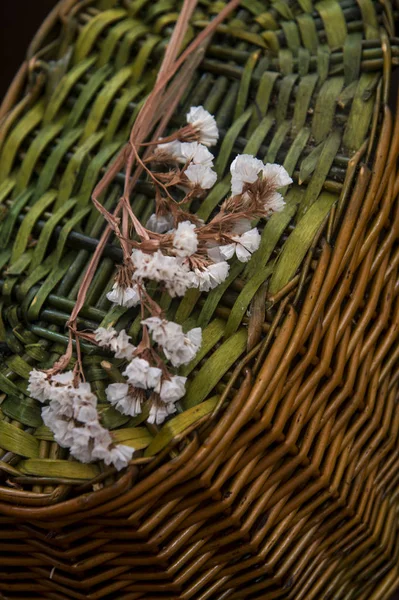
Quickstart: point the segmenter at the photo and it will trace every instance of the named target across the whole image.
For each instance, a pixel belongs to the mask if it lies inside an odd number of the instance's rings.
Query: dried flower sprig
[[[185,0],[153,90],[134,124],[129,141],[93,192],[93,202],[107,221],[107,226],[100,240],[84,278],[68,323],[70,339],[65,354],[47,371],[32,370],[27,391],[41,402],[48,403],[42,410],[43,419],[60,445],[69,448],[72,455],[83,462],[102,460],[119,470],[127,465],[134,451],[131,447],[115,444],[111,433],[101,425],[97,409],[97,399],[85,381],[79,339],[85,339],[107,349],[122,363],[124,382],[110,384],[106,390],[107,401],[124,415],[137,416],[145,405],[149,407],[148,422],[159,424],[176,411],[176,403],[184,396],[186,379],[174,371],[191,361],[200,349],[202,337],[201,328],[195,328],[185,333],[180,325],[166,320],[161,308],[148,293],[146,285],[148,281],[156,282],[173,296],[183,296],[188,289],[197,288],[202,292],[211,290],[228,278],[229,260],[234,256],[245,263],[259,247],[260,233],[252,222],[284,208],[283,198],[276,190],[291,183],[290,177],[280,165],[266,165],[250,155],[238,156],[231,165],[232,191],[209,222],[205,224],[186,209],[194,198],[199,201],[216,182],[217,177],[213,169],[213,156],[208,149],[217,143],[219,135],[215,118],[202,107],[192,107],[182,128],[162,138],[164,130],[179,101],[189,80],[187,76],[201,60],[205,46],[216,27],[238,4],[240,0],[231,0],[178,58],[178,53],[197,0]],[[77,319],[107,240],[113,230],[123,250],[123,263],[118,269],[112,289],[106,296],[111,302],[129,308],[141,306],[141,340],[135,347],[124,329],[117,333],[113,328],[99,328],[93,333],[77,331]],[[145,224],[140,223],[131,206],[130,196],[139,176],[145,172],[154,188],[155,212]],[[97,198],[124,165],[126,177],[123,195],[113,214],[104,209]],[[75,338],[77,360],[73,371],[64,372],[71,358]],[[143,143],[155,126],[154,141]]]
[[[148,422],[159,425],[170,415],[176,413],[176,404],[185,394],[186,378],[173,371],[194,359],[201,346],[203,332],[197,327],[185,333],[180,325],[165,319],[161,308],[147,292],[147,282],[156,282],[173,297],[182,296],[193,287],[205,293],[223,282],[229,274],[229,262],[235,255],[240,262],[247,262],[259,247],[261,236],[257,227],[252,227],[252,222],[282,209],[285,201],[276,190],[293,182],[281,165],[266,164],[251,155],[238,155],[231,164],[231,192],[207,224],[186,213],[183,207],[194,197],[200,198],[217,181],[216,173],[212,170],[214,155],[199,140],[206,142],[208,146],[217,141],[218,133],[214,118],[202,107],[193,107],[187,115],[188,124],[170,136],[173,140],[159,142],[149,156],[145,166],[156,202],[156,211],[144,226],[138,226],[131,206],[129,212],[129,231],[134,231],[136,238],[126,237],[120,230],[118,220],[101,208],[104,215],[125,250],[123,263],[118,269],[113,286],[107,297],[112,303],[129,308],[141,305],[141,340],[137,347],[132,344],[125,330],[99,328],[92,334],[84,334],[85,338],[112,352],[116,358],[127,362],[122,371],[124,382],[110,384],[105,391],[108,402],[122,414],[134,417],[142,412],[145,404],[149,407]],[[85,462],[99,458],[120,468],[126,464],[131,450],[113,444],[111,434],[101,426],[96,408],[97,401],[88,384],[81,381],[81,365],[73,372],[58,375],[59,366],[47,373],[32,371],[29,388],[31,395],[41,401],[50,400],[50,404],[43,409],[43,418],[60,444],[69,447],[73,456]],[[190,143],[183,140],[196,135],[198,139]]]

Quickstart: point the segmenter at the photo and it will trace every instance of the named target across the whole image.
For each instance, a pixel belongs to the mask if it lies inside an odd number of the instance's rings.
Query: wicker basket
[[[230,186],[226,168],[232,155],[245,151],[284,165],[294,179],[285,210],[266,222],[260,248],[245,268],[234,268],[227,282],[205,297],[190,292],[181,302],[164,303],[176,321],[198,323],[205,329],[201,358],[185,370],[191,382],[184,403],[186,410],[158,430],[120,416],[104,402],[104,389],[113,367],[96,348],[83,344],[87,376],[102,402],[102,419],[120,438],[142,450],[121,475],[96,464],[84,465],[72,460],[42,425],[39,405],[26,394],[30,368],[48,366],[66,349],[65,327],[84,273],[101,233],[104,222],[90,202],[91,193],[102,172],[125,141],[143,100],[150,90],[181,4],[176,0],[62,0],[43,24],[2,106],[0,173],[1,302],[0,336],[3,359],[0,374],[0,597],[5,599],[206,600],[289,599],[388,600],[399,582],[399,440],[399,278],[399,180],[396,170],[399,142],[399,124],[388,105],[392,66],[399,63],[399,41],[394,36],[395,11],[389,2],[321,0],[313,6],[311,0],[242,0],[241,7],[219,27],[173,118],[178,125],[188,106],[202,104],[215,115],[223,136],[215,167],[221,180],[199,208],[200,217],[207,219]],[[105,249],[78,327],[93,329],[103,322],[137,330],[134,310],[114,310],[105,298],[121,251],[112,242]],[[195,9],[186,43],[223,7],[223,2],[203,2]],[[141,181],[134,199],[134,211],[143,219],[153,211],[146,181]],[[121,193],[122,173],[109,188],[105,201],[111,207]]]

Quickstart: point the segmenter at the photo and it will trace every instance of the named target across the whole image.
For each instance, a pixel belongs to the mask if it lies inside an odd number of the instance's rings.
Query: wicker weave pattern
[[[46,366],[62,353],[66,339],[64,326],[104,223],[90,203],[90,194],[103,169],[123,144],[142,101],[151,86],[179,6],[177,1],[64,0],[45,24],[30,48],[29,65],[19,75],[2,108],[0,180],[2,296],[0,336],[8,345],[0,375],[0,475],[0,598],[68,600],[204,599],[387,600],[399,582],[398,488],[399,282],[398,276],[399,182],[396,171],[399,142],[399,127],[387,105],[392,65],[398,64],[399,48],[393,29],[395,14],[390,3],[376,4],[369,0],[274,2],[247,0],[229,22],[219,28],[175,118],[179,124],[187,106],[201,104],[216,115],[223,139],[216,167],[221,181],[197,211],[206,219],[228,189],[227,167],[231,154],[246,151],[284,164],[295,180],[284,211],[267,222],[259,254],[244,268],[236,265],[226,287],[217,288],[206,299],[192,293],[178,304],[163,298],[165,308],[181,323],[191,319],[205,328],[206,354],[186,371],[192,380],[184,405],[189,410],[160,432],[121,419],[104,404],[103,419],[110,427],[136,426],[135,441],[144,453],[122,477],[70,461],[41,424],[39,405],[26,396],[26,380],[33,365]],[[80,328],[117,323],[138,331],[133,312],[111,309],[105,296],[121,253],[116,245],[108,245],[79,323]],[[88,379],[101,400],[109,373],[100,365],[106,356],[85,345]],[[134,202],[135,211],[144,222],[154,209],[145,182],[140,183]],[[223,3],[215,2],[197,9],[190,36],[206,24]],[[122,173],[103,201],[111,207],[119,196]]]

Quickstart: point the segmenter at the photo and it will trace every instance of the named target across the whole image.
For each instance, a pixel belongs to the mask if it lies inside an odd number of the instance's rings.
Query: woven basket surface
[[[145,417],[129,419],[107,405],[104,389],[117,370],[108,355],[83,342],[86,375],[100,400],[101,419],[120,441],[139,449],[130,467],[119,474],[98,464],[85,465],[71,459],[42,424],[39,404],[26,393],[30,369],[48,367],[64,352],[67,340],[65,325],[105,223],[90,201],[94,186],[125,141],[146,95],[150,92],[181,4],[176,0],[62,0],[43,24],[0,110],[0,342],[0,599],[105,600],[167,599],[222,600],[289,599],[388,600],[399,583],[399,414],[397,410],[399,378],[399,215],[397,161],[399,142],[399,121],[394,119],[390,92],[393,66],[399,62],[399,39],[394,37],[395,9],[388,1],[356,0],[243,0],[240,7],[218,28],[173,117],[170,128],[182,125],[188,107],[201,104],[216,116],[221,135],[215,167],[220,180],[201,205],[197,214],[206,220],[230,188],[228,165],[235,154],[244,152],[284,165],[295,181],[286,194],[287,207],[265,223],[260,249],[247,264],[234,265],[228,281],[205,296],[192,291],[181,300],[161,296],[162,306],[175,321],[200,325],[205,333],[201,355],[182,372],[190,378],[183,412],[158,429],[145,424]],[[114,240],[107,245],[78,324],[84,330],[113,324],[137,336],[140,318],[135,309],[112,308],[106,297],[122,252]],[[223,7],[225,2],[200,1],[185,39],[186,45]],[[143,223],[154,210],[151,190],[143,178],[131,203]],[[108,208],[115,206],[124,184],[121,172],[101,199]]]

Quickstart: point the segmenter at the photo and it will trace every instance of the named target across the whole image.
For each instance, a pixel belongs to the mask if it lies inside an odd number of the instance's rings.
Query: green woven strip
[[[246,349],[247,333],[244,329],[241,329],[222,344],[209,358],[188,386],[187,394],[183,400],[184,407],[187,409],[197,405],[203,401],[210,393],[224,375]]]
[[[313,148],[313,149],[307,157],[303,159],[300,165],[299,178],[299,182],[300,184],[306,181],[314,171],[318,163],[323,149],[325,145],[325,141]]]
[[[71,158],[60,182],[59,191],[55,207],[56,210],[66,202],[73,195],[73,191],[76,185],[77,176],[84,168],[88,163],[90,154],[99,143],[103,136],[103,132],[97,132],[90,137],[78,147]]]
[[[376,10],[376,6],[372,0],[357,0],[357,4],[359,5],[362,15],[363,22],[365,33],[366,40],[373,39],[379,40],[380,36],[379,27]]]
[[[342,89],[344,81],[343,77],[331,77],[322,85],[317,98],[312,126],[312,133],[317,144],[327,137],[331,131],[335,114],[337,99]]]
[[[97,131],[102,125],[103,116],[112,100],[122,86],[128,81],[131,76],[131,69],[128,66],[120,71],[113,77],[109,80],[98,95],[87,118],[86,125],[82,137],[82,142],[86,141],[89,137]]]
[[[32,435],[18,428],[13,425],[0,420],[0,447],[15,454],[31,458],[35,458],[39,456],[39,443]]]
[[[120,127],[126,111],[130,103],[143,91],[144,87],[143,85],[134,85],[124,91],[120,98],[116,101],[105,131],[104,137],[102,141],[102,146],[105,146],[111,143],[115,140],[116,133]]]
[[[344,78],[345,86],[347,86],[359,78],[360,69],[362,53],[362,35],[359,33],[355,33],[347,36],[344,46]]]
[[[11,170],[17,153],[22,142],[41,121],[44,113],[44,104],[42,100],[22,117],[9,136],[3,148],[0,159],[0,183],[2,183],[8,176]]]
[[[82,185],[77,196],[77,204],[75,212],[86,206],[90,201],[91,195],[96,183],[99,179],[101,169],[106,165],[119,149],[121,145],[119,142],[114,142],[98,152],[90,163],[85,173]]]
[[[302,42],[305,48],[309,50],[312,53],[316,53],[319,42],[316,26],[314,20],[310,14],[302,14],[296,17],[299,28],[301,35]]]
[[[4,414],[11,419],[19,422],[29,427],[36,427],[40,426],[42,422],[41,413],[41,409],[37,402],[28,397],[21,398],[14,396],[8,396],[6,400],[2,403],[1,408]]]
[[[98,465],[81,463],[72,461],[37,458],[32,458],[22,461],[17,465],[22,474],[46,477],[55,477],[87,480],[96,477],[100,472]]]
[[[293,121],[293,127],[294,131],[299,131],[304,126],[306,121],[311,99],[318,79],[317,74],[310,74],[303,77],[300,82],[298,88],[295,105]]]
[[[146,71],[147,65],[150,60],[151,54],[156,47],[161,41],[161,37],[157,35],[147,35],[146,39],[142,44],[140,49],[136,57],[131,66],[131,83],[138,83],[143,77]]]
[[[101,44],[100,53],[97,60],[97,66],[102,67],[110,63],[115,51],[124,35],[133,27],[138,26],[139,21],[131,19],[124,19],[112,27],[110,29],[105,39]]]
[[[76,205],[76,200],[69,200],[56,211],[55,211],[45,224],[41,233],[34,251],[32,262],[31,261],[29,272],[34,271],[43,261],[51,236],[53,233],[55,228],[58,224],[72,209]]]
[[[245,275],[250,282],[255,277],[260,269],[265,268],[282,234],[294,216],[302,196],[303,192],[300,188],[295,187],[291,188],[285,199],[287,203],[282,212],[274,213],[267,222],[262,233],[260,246],[251,258],[246,267]]]
[[[101,12],[93,18],[89,20],[87,24],[81,29],[78,39],[76,43],[73,58],[74,63],[77,63],[83,60],[90,52],[93,46],[103,31],[107,27],[116,21],[120,20],[127,15],[126,11],[122,9],[115,9]]]
[[[146,450],[143,456],[153,456],[158,453],[164,448],[177,436],[185,431],[189,427],[208,414],[214,409],[218,401],[218,395],[202,403],[198,406],[189,409],[168,421],[163,425],[161,430],[153,440]]]
[[[278,99],[276,111],[276,117],[277,125],[281,125],[287,116],[288,106],[291,96],[293,88],[297,79],[298,75],[294,74],[285,76],[281,83]]]
[[[333,204],[338,200],[338,196],[325,192],[323,192],[315,203],[311,206],[307,212],[298,222],[295,229],[290,235],[285,244],[273,272],[269,287],[269,294],[274,295],[288,283],[295,274],[310,247],[315,236],[321,225],[328,214]]]
[[[28,244],[32,230],[36,222],[42,214],[54,201],[56,197],[56,191],[49,191],[38,201],[32,206],[23,221],[19,229],[13,246],[12,253],[11,262],[16,261],[24,252]]]
[[[341,143],[341,133],[338,131],[333,131],[324,144],[317,166],[306,191],[304,200],[300,208],[300,215],[307,211],[310,206],[316,201],[323,187],[323,185],[328,174]]]
[[[41,170],[40,176],[35,188],[33,200],[34,202],[44,194],[49,188],[60,166],[61,162],[64,158],[66,154],[81,135],[82,129],[78,128],[64,134],[49,156]]]
[[[37,163],[45,149],[54,139],[59,134],[63,127],[64,121],[62,120],[58,122],[50,124],[39,131],[35,139],[30,146],[21,165],[14,192],[16,196],[25,189],[28,185],[33,172]]]
[[[380,76],[379,74],[368,73],[364,73],[360,78],[344,133],[343,140],[344,145],[350,150],[355,151],[359,148],[365,139],[371,121],[374,105],[374,95],[368,92],[370,88],[373,89]]]
[[[281,25],[285,35],[287,42],[288,48],[292,51],[295,56],[297,55],[300,48],[300,38],[298,28],[294,21],[283,21]]]
[[[132,48],[139,38],[146,36],[150,31],[149,27],[140,23],[135,26],[136,27],[131,28],[125,36],[120,45],[115,59],[115,65],[118,70],[125,66],[129,62],[129,58],[132,52]]]
[[[329,46],[333,49],[342,46],[345,42],[347,34],[346,20],[340,5],[336,0],[323,0],[320,2],[316,3],[315,8],[319,12],[324,24],[325,29]]]
[[[46,108],[43,120],[45,124],[47,124],[54,120],[63,103],[70,93],[72,89],[83,75],[88,71],[95,61],[95,56],[91,56],[74,67],[64,76],[56,87],[49,100],[49,102]]]
[[[329,47],[326,45],[322,45],[317,48],[317,69],[319,77],[319,84],[320,86],[325,82],[328,77],[330,65],[330,57],[331,53]]]
[[[15,179],[11,178],[6,178],[0,185],[0,205],[8,198],[13,189],[15,185]]]
[[[30,305],[27,316],[32,320],[37,320],[39,316],[42,307],[48,296],[67,271],[74,259],[74,254],[67,254],[56,268],[51,272],[34,297]]]
[[[215,162],[215,170],[220,178],[223,175],[230,158],[231,153],[236,139],[248,121],[252,113],[252,109],[248,108],[232,125],[227,132],[223,140],[219,153]]]
[[[78,98],[69,112],[65,127],[68,130],[77,126],[86,108],[92,100],[98,90],[103,84],[106,78],[112,73],[112,69],[107,65],[97,70],[96,70],[89,80],[84,86],[79,94]]]
[[[244,153],[252,154],[252,155],[256,156],[259,150],[265,139],[272,127],[274,123],[274,118],[268,115],[262,119],[258,126],[256,126],[252,134],[249,138],[247,143],[244,149]]]
[[[15,199],[4,221],[0,225],[0,247],[5,248],[9,242],[16,223],[19,215],[23,209],[29,201],[32,195],[32,190],[27,190],[22,192],[19,197]]]
[[[268,151],[264,159],[265,164],[266,162],[274,163],[276,159],[279,150],[288,135],[291,128],[291,121],[284,121],[278,128],[273,138],[270,143]]]
[[[234,122],[243,114],[247,103],[251,80],[254,69],[259,58],[259,51],[252,53],[246,63],[241,79],[240,84],[234,115]]]
[[[275,83],[279,76],[279,73],[266,71],[262,74],[255,100],[255,104],[250,124],[248,130],[248,135],[254,131],[258,125],[260,120],[265,116],[268,110],[270,99]]]
[[[249,281],[245,285],[234,304],[225,328],[225,337],[231,336],[239,327],[254,296],[261,285],[265,282],[272,272],[273,266],[269,265],[263,268],[258,268],[257,271]]]

